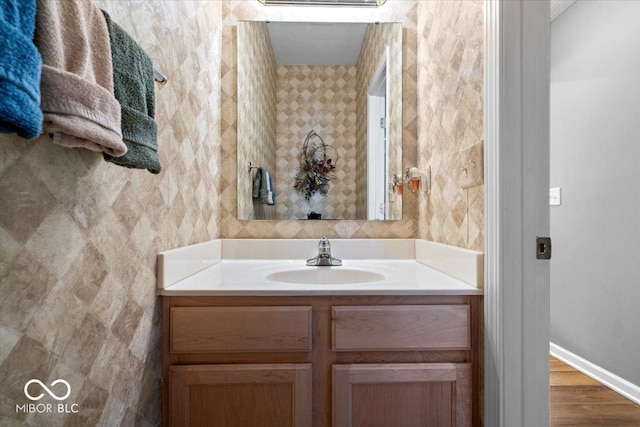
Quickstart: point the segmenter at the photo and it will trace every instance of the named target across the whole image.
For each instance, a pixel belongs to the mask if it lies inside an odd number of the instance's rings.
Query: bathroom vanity
[[[472,285],[438,271],[417,260],[429,258],[433,247],[426,249],[420,241],[409,240],[373,241],[334,241],[334,254],[344,259],[343,267],[304,267],[304,258],[315,250],[313,240],[290,241],[292,248],[280,241],[219,241],[200,248],[191,247],[177,255],[172,250],[159,257],[159,274],[163,316],[163,423],[168,426],[338,426],[480,426],[482,394],[482,290]],[[482,255],[468,251],[457,260],[447,259],[447,248],[438,248],[432,262],[451,266],[462,262],[453,273],[481,278]],[[321,283],[313,269],[343,269],[375,273],[382,277],[365,275],[359,283],[356,272],[345,276],[335,273],[341,284]],[[270,280],[274,272],[303,271],[286,277],[288,282]],[[185,278],[190,264],[204,267],[210,256],[213,263]],[[263,243],[272,250],[264,252]],[[176,268],[184,270],[176,275]]]

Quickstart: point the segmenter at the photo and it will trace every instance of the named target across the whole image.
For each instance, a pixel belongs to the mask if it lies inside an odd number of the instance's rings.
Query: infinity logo
[[[67,392],[61,398],[57,395],[42,382],[37,379],[32,379],[26,383],[24,387],[24,392],[25,396],[31,400],[36,401],[41,399],[45,395],[42,393],[37,396],[33,396],[29,393],[28,388],[31,384],[35,383],[40,385],[51,397],[59,401],[63,400],[69,397],[71,393],[71,389],[70,384],[66,381],[62,379],[57,379],[50,384],[51,388],[60,383],[64,384],[67,388]]]

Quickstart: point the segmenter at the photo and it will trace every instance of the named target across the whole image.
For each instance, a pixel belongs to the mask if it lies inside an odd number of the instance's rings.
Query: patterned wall
[[[159,176],[106,163],[98,153],[52,145],[46,137],[30,142],[14,136],[0,136],[0,298],[0,424],[4,426],[135,426],[159,426],[160,384],[160,313],[156,287],[156,252],[219,237],[219,200],[215,183],[219,180],[220,124],[220,4],[216,2],[184,1],[145,2],[100,0],[94,3],[102,7],[146,49],[157,68],[169,77],[167,86],[156,86],[156,110],[162,171]],[[16,414],[15,404],[26,403],[22,388],[30,378],[38,378],[47,384],[60,377],[71,384],[71,396],[65,401],[79,404],[79,414]]]
[[[275,207],[262,204],[259,199],[252,199],[252,185],[256,170],[248,173],[248,162],[262,167],[274,174],[276,169],[276,70],[277,69],[266,22],[238,22],[237,36],[239,45],[238,66],[238,142],[238,163],[247,167],[238,169],[238,217],[246,219],[274,219]]]
[[[420,225],[419,236],[425,239],[481,251],[483,250],[483,184],[463,190],[462,185],[464,165],[460,154],[462,150],[483,141],[483,8],[481,0],[419,1],[418,12],[418,55],[421,59],[418,68],[418,85],[420,89],[419,116],[419,160],[421,167],[431,164],[433,189],[430,197],[421,196],[419,206]]]
[[[312,211],[321,213],[323,219],[355,219],[355,189],[356,155],[355,143],[356,129],[356,66],[277,66],[277,194],[276,219],[306,219],[308,213]],[[327,153],[335,153],[338,157],[327,196],[317,193],[309,200],[305,200],[304,195],[292,189],[300,162],[299,157],[305,139],[310,130],[315,130],[332,149]]]
[[[222,5],[223,10],[222,71],[222,165],[219,188],[221,198],[220,231],[223,238],[315,238],[324,235],[328,237],[415,237],[417,233],[417,196],[409,194],[403,197],[403,220],[386,222],[343,220],[337,221],[304,221],[292,220],[270,221],[246,221],[237,219],[236,161],[237,157],[237,113],[236,90],[237,73],[235,28],[239,20],[258,20],[365,22],[394,21],[403,22],[403,162],[408,165],[416,163],[417,147],[417,109],[416,50],[417,46],[416,25],[416,1],[391,0],[380,8],[369,8],[287,7],[266,7],[255,1],[223,0]]]
[[[387,130],[389,142],[389,175],[402,174],[402,152],[401,148],[402,132],[402,105],[395,101],[402,99],[402,25],[397,23],[379,24],[372,24],[368,25],[359,59],[357,65],[357,102],[358,106],[357,129],[357,189],[356,211],[358,218],[366,218],[367,208],[367,92],[379,65],[380,59],[384,53],[385,47],[389,47],[388,76],[389,96],[387,100],[389,115],[387,121],[389,125]],[[402,215],[402,197],[388,199],[394,202],[389,204],[389,219],[399,219]]]

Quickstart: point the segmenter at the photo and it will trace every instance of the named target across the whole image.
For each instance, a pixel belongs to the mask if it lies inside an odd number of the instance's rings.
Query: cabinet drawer
[[[437,305],[415,306],[406,305],[404,306],[336,306],[332,308],[333,347],[334,351],[374,351],[397,350],[470,350],[470,310],[468,305]]]
[[[312,308],[308,306],[297,306],[293,307],[171,307],[170,351],[174,353],[257,352],[299,351],[310,351],[312,346],[311,331]]]

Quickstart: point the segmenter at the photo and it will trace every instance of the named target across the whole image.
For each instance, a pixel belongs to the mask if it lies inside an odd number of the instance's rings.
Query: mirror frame
[[[252,182],[251,174],[247,177],[249,161],[255,167],[260,166],[259,156],[243,156],[243,141],[263,140],[258,136],[244,133],[243,122],[246,116],[242,108],[244,84],[255,79],[247,78],[242,69],[243,44],[242,25],[249,23],[266,24],[265,21],[249,20],[245,21],[237,21],[238,26],[237,39],[237,106],[238,110],[237,143],[237,219],[242,220],[274,220],[307,219],[297,213],[295,217],[277,217],[274,210],[259,203],[248,202],[252,205],[247,208],[246,197],[251,191],[244,187],[250,187]],[[402,197],[397,195],[395,187],[391,188],[394,176],[402,176],[403,170],[402,160],[404,123],[402,111],[403,105],[403,23],[391,21],[382,24],[397,25],[398,27],[389,26],[385,28],[392,28],[396,35],[392,42],[391,57],[390,61],[394,61],[396,80],[393,105],[390,123],[389,138],[391,145],[396,147],[395,160],[386,177],[386,194],[395,206],[392,213],[382,218],[372,220],[377,221],[402,220],[403,213],[402,202]],[[367,188],[367,132],[365,123],[364,137],[360,137],[357,131],[355,156],[364,156],[364,160],[360,160],[359,164],[365,163],[365,166],[352,167],[351,175],[364,181],[364,189]],[[364,200],[359,200],[358,205],[364,205],[364,211],[360,210],[356,215],[346,215],[322,219],[369,221],[367,211],[367,190],[353,192],[361,198],[364,192]],[[368,22],[367,33],[374,33],[385,27],[378,22]],[[365,76],[366,83],[364,89],[364,108],[360,107],[360,111],[367,111],[366,94],[371,76]],[[371,74],[375,72],[380,60],[376,53],[369,62],[373,62]],[[357,142],[362,142],[364,146],[358,147]],[[382,44],[382,50],[389,45]],[[296,24],[305,23],[297,20]],[[335,22],[340,25],[346,22]],[[266,40],[270,41],[267,33]],[[356,105],[360,100],[356,99]],[[363,188],[362,184],[357,188]]]
[[[335,7],[335,6],[358,7],[379,7],[386,3],[386,0],[257,0],[265,6],[330,6]]]

